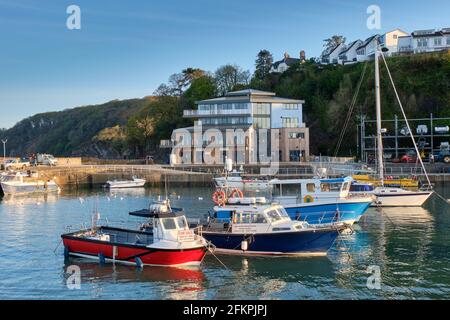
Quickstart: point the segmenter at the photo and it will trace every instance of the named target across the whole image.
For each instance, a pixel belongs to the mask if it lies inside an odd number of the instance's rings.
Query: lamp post
[[[9,139],[6,139],[2,140],[4,139],[1,140],[3,144],[3,151],[4,157],[3,156],[4,160],[3,158],[4,162],[3,160],[4,164],[6,161],[6,144],[8,140]]]

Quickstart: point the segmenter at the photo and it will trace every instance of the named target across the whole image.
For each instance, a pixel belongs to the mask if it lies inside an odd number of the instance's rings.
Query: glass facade
[[[299,126],[299,121],[298,117],[283,117],[282,120],[282,127],[285,128],[295,128]]]

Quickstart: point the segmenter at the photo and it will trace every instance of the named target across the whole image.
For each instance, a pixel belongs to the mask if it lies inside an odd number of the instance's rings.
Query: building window
[[[449,45],[450,45],[450,37],[447,37],[446,40],[446,44]]]
[[[398,37],[397,33],[396,35],[395,33],[393,36],[393,39],[397,39]]]
[[[283,117],[282,120],[282,127],[285,128],[295,128],[299,126],[299,124],[298,117]]]
[[[218,110],[231,110],[232,108],[232,104],[219,104],[218,106]]]
[[[283,105],[285,110],[298,110],[299,108],[299,104],[285,104]]]
[[[292,139],[304,139],[304,133],[302,132],[289,132],[289,138]]]
[[[442,44],[442,39],[440,38],[434,38],[434,46],[441,46]]]
[[[237,110],[243,110],[248,109],[248,104],[246,103],[235,103],[234,105],[234,109]]]
[[[264,117],[266,118],[260,117],[255,117],[253,120],[253,124],[256,129],[270,129],[270,118]]]
[[[253,106],[253,113],[256,115],[270,115],[270,104],[268,103],[255,103]]]
[[[428,46],[428,42],[426,38],[419,38],[417,41],[417,46],[420,47],[426,47]]]

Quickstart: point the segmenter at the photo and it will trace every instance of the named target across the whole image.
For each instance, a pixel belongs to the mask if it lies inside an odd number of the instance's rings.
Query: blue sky
[[[234,63],[252,71],[256,54],[261,49],[267,49],[273,53],[275,60],[279,60],[285,51],[296,57],[300,50],[305,50],[308,57],[320,55],[323,40],[333,34],[342,34],[350,41],[357,38],[366,38],[374,32],[366,28],[366,8],[372,4],[380,5],[382,12],[382,32],[399,27],[409,33],[416,29],[450,27],[450,2],[446,0],[377,1],[323,0],[310,1],[292,0],[154,0],[116,1],[74,0],[70,1],[54,0],[0,0],[0,127],[11,127],[18,121],[36,113],[64,109],[81,105],[101,103],[114,99],[136,98],[151,95],[155,88],[172,74],[188,67],[196,67],[212,71],[225,63]],[[81,9],[81,30],[67,30],[66,25],[66,7],[76,3]]]

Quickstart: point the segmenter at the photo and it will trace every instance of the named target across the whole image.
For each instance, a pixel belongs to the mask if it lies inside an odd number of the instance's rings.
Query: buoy
[[[101,265],[105,264],[106,260],[105,261],[105,257],[103,253],[99,253],[98,256],[99,258],[99,262]]]
[[[136,257],[135,260],[136,265],[138,268],[142,268],[143,267],[143,263],[141,259],[138,257]]]
[[[243,251],[247,251],[248,249],[248,241],[245,240],[241,242],[241,250]]]

